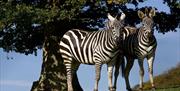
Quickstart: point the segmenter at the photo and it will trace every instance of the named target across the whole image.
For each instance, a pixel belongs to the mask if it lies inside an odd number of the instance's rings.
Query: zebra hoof
[[[98,91],[98,89],[94,89],[93,91]]]
[[[116,91],[116,87],[109,87],[109,91]]]
[[[132,89],[131,88],[127,88],[127,91],[132,91]]]
[[[157,91],[155,89],[157,88],[153,87],[152,86],[152,91]]]
[[[116,91],[116,87],[113,87],[112,90],[115,91]]]
[[[143,91],[143,88],[139,88],[139,91]]]

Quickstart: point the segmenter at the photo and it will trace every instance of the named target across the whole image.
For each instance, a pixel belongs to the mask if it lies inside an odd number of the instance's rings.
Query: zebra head
[[[108,12],[108,16],[107,16],[109,20],[106,26],[108,27],[108,29],[112,30],[112,33],[115,39],[116,40],[120,38],[121,29],[124,27],[124,21],[125,15],[123,12],[119,18],[111,16]]]
[[[144,31],[145,36],[149,37],[147,38],[152,37],[154,31],[153,30],[153,25],[154,23],[153,18],[155,15],[155,9],[154,8],[150,10],[150,11],[149,13],[147,7],[145,10],[145,15],[142,11],[138,11],[138,15],[139,17],[142,21],[143,29],[141,30],[145,30]]]

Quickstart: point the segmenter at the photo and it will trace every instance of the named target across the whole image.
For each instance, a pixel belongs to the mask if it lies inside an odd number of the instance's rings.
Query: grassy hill
[[[156,88],[160,90],[155,90],[158,91],[180,91],[180,63],[175,67],[174,67],[160,75],[154,77],[154,80]],[[149,81],[147,82],[145,82],[144,85],[144,89],[147,90],[151,89],[151,86]],[[138,85],[137,84],[134,88],[134,89],[138,89]]]

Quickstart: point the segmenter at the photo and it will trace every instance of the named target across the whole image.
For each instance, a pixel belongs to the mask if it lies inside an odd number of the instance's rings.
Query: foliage
[[[170,14],[164,13],[166,12],[161,12],[157,13],[157,14],[154,20],[156,21],[154,22],[158,24],[154,25],[156,26],[156,29],[160,30],[160,32],[164,33],[170,31],[170,30],[172,31],[177,29],[175,28],[180,28],[180,14],[177,12],[180,12],[180,1],[176,0],[164,0],[164,4],[167,4],[169,6],[170,10]]]
[[[36,54],[36,50],[42,47],[43,42],[46,35],[46,34],[50,35],[56,30],[52,29],[57,26],[52,26],[56,21],[69,20],[69,21],[74,19],[73,17],[77,15],[78,13],[79,7],[81,7],[83,3],[83,1],[82,0],[78,2],[78,0],[76,1],[72,1],[72,2],[65,0],[61,6],[55,5],[59,2],[52,2],[48,0],[47,1],[46,3],[42,2],[45,1],[45,0],[40,1],[38,0],[31,1],[21,0],[12,0],[8,1],[1,1],[0,4],[0,14],[1,12],[0,21],[0,45],[4,50],[8,52],[13,50],[14,51],[27,54],[35,52]],[[72,9],[70,8],[64,8],[67,7],[72,7]]]
[[[167,71],[162,74],[155,77],[154,76],[155,85],[157,89],[162,89],[173,88],[177,88],[177,86],[180,90],[180,78],[179,80],[180,72],[180,62],[176,67],[172,68],[171,69]],[[145,82],[144,87],[144,89],[151,89],[151,85],[149,81],[147,82]],[[137,87],[136,85],[135,87]]]
[[[45,38],[49,36],[57,36],[61,37],[67,30],[74,28],[80,28],[88,30],[96,30],[99,28],[104,27],[104,22],[107,17],[107,13],[111,13],[114,17],[120,14],[119,9],[121,9],[126,15],[126,24],[129,25],[134,26],[139,23],[140,23],[139,19],[137,15],[137,10],[142,9],[143,11],[144,7],[140,8],[137,7],[140,2],[143,2],[147,0],[99,0],[95,1],[87,0],[2,0],[0,3],[0,48],[3,48],[5,52],[14,51],[26,54],[36,53],[36,49],[42,48],[43,43]],[[164,0],[164,4],[168,5],[171,11],[170,13],[162,12],[157,12],[156,17],[154,17],[155,27],[159,32],[164,33],[170,31],[176,31],[176,29],[180,27],[180,16],[178,12],[180,12],[180,5],[178,0]],[[126,4],[133,4],[136,8],[128,8]]]

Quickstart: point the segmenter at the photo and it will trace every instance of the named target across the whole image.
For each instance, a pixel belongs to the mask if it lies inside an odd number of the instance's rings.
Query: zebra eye
[[[145,26],[148,26],[148,23],[146,21]]]
[[[146,37],[148,34],[147,30],[145,33]]]

